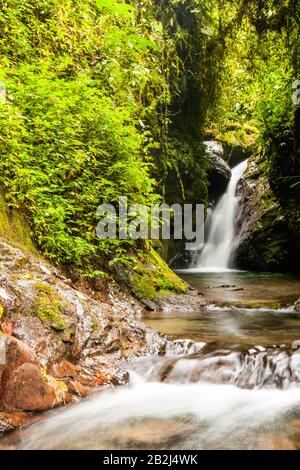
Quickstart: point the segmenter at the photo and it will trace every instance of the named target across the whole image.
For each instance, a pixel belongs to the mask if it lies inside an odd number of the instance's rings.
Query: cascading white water
[[[274,433],[281,426],[281,422],[287,414],[298,409],[300,404],[299,388],[293,388],[285,391],[276,389],[256,390],[239,389],[235,386],[205,383],[169,384],[154,382],[145,382],[140,377],[130,387],[98,395],[73,407],[58,411],[46,420],[35,424],[23,434],[19,449],[115,449],[138,448],[167,449],[260,449],[260,433]],[[165,441],[167,434],[171,438],[171,442]]]
[[[211,213],[207,222],[209,226],[207,241],[204,248],[201,253],[197,265],[203,270],[225,270],[230,268],[230,262],[233,251],[234,227],[234,220],[238,202],[236,195],[236,189],[239,181],[246,169],[248,161],[244,161],[232,169],[232,176],[225,193]]]

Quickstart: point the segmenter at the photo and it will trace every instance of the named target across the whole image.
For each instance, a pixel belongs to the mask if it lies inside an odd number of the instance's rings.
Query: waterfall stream
[[[238,203],[236,195],[237,185],[246,169],[248,161],[244,161],[232,169],[232,176],[225,193],[221,198],[214,209],[210,211],[206,224],[208,232],[206,244],[199,257],[197,267],[204,271],[218,271],[230,269],[230,263],[233,253],[234,225],[235,215]]]
[[[72,407],[52,412],[49,417],[21,432],[18,448],[23,449],[195,449],[256,449],[272,447],[277,439],[286,439],[282,444],[294,445],[285,437],[293,433],[293,427],[298,426],[300,401],[299,388],[299,353],[289,354],[276,348],[269,350],[258,348],[245,352],[222,350],[211,352],[202,346],[203,352],[178,357],[152,358],[143,366],[143,361],[132,366],[137,372],[130,372],[130,385],[115,391],[101,393]]]
[[[236,298],[247,305],[251,299],[263,305],[260,295],[271,304],[292,304],[298,297],[300,281],[291,277],[283,279],[267,273],[261,275],[230,270],[233,251],[235,213],[238,203],[236,192],[238,184],[247,166],[247,160],[232,169],[232,176],[226,191],[208,217],[206,225],[208,235],[206,244],[200,255],[197,269],[186,270],[187,281],[208,298],[228,302],[227,306],[209,305],[198,311],[170,310],[144,313],[145,323],[176,339],[165,353],[138,359],[119,365],[129,372],[130,380],[127,386],[98,393],[74,405],[49,412],[28,427],[2,439],[2,446],[15,449],[147,449],[151,450],[254,449],[300,449],[300,340],[298,332],[299,315],[291,308],[246,308],[232,306]],[[175,344],[180,346],[177,352]]]

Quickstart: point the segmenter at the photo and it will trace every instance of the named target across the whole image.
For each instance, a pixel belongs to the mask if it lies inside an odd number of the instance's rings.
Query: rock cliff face
[[[250,157],[248,167],[245,176],[238,189],[238,193],[240,197],[240,207],[237,215],[236,224],[236,231],[235,246],[236,250],[235,263],[240,269],[257,270],[262,270],[286,272],[299,270],[296,260],[296,251],[283,208],[277,199],[270,186],[267,178],[263,171],[262,163],[259,163],[255,157]]]
[[[85,396],[98,386],[127,383],[128,377],[127,370],[120,365],[122,361],[136,356],[162,352],[168,343],[167,339],[139,322],[142,310],[141,304],[129,293],[122,291],[114,283],[99,284],[92,287],[82,282],[76,285],[59,270],[54,268],[37,255],[24,251],[0,238],[0,411],[6,412],[5,419],[7,423],[7,413],[13,413],[9,427],[13,427],[13,422],[23,424],[23,418],[19,421],[14,414],[22,411],[31,412],[45,410],[72,400],[77,396]]]

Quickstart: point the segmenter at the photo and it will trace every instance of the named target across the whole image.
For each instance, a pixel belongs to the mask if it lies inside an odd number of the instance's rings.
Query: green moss
[[[27,251],[35,253],[35,248],[30,237],[30,230],[28,226],[20,214],[17,210],[8,208],[2,195],[0,193],[0,236],[18,245]]]
[[[216,137],[216,139],[231,147],[240,147],[246,150],[252,147],[256,143],[258,135],[258,129],[254,126],[250,125],[246,123],[240,124],[236,122],[231,122],[226,125]]]
[[[38,281],[39,279],[38,277],[34,275],[30,272],[23,272],[20,274],[21,273],[14,274],[11,276],[13,280],[17,281],[20,280],[25,279],[23,278],[30,280],[34,280]]]
[[[154,250],[152,250],[145,254],[143,259],[138,261],[131,279],[131,288],[138,298],[148,300],[153,300],[162,293],[167,294],[172,292],[183,293],[187,292],[187,286],[168,266]]]
[[[54,328],[58,330],[64,330],[67,326],[67,322],[63,319],[63,315],[66,305],[65,300],[61,298],[57,292],[50,285],[39,282],[34,284],[34,288],[37,292],[33,307],[34,309],[34,313],[42,320],[49,323]]]

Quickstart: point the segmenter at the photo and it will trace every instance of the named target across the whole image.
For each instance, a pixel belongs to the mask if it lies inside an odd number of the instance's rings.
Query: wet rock
[[[5,366],[10,369],[14,369],[26,363],[30,363],[36,365],[40,364],[33,349],[29,347],[17,339],[10,336],[5,336]]]
[[[130,446],[142,446],[146,447],[170,444],[188,437],[194,430],[191,425],[175,420],[167,420],[163,421],[147,419],[141,422],[132,423],[129,425],[113,431],[113,440],[119,444]]]
[[[93,358],[110,355],[116,360],[132,357],[136,355],[154,353],[159,351],[164,340],[160,335],[135,320],[141,315],[141,304],[128,293],[123,291],[114,284],[107,284],[104,289],[93,291],[90,286],[82,281],[78,282],[78,287],[86,292],[81,291],[71,284],[67,278],[38,257],[33,255],[22,256],[22,251],[7,244],[0,239],[0,288],[6,291],[4,303],[5,316],[2,320],[10,323],[14,335],[33,349],[41,363],[46,369],[68,357],[74,364]],[[22,266],[12,268],[22,257]],[[1,256],[5,262],[1,265]]]
[[[11,336],[12,335],[14,331],[12,323],[8,318],[6,318],[1,322],[0,323],[0,331],[1,331],[7,335]]]
[[[240,269],[274,271],[290,272],[299,270],[299,266],[297,266],[297,250],[290,232],[284,211],[272,190],[264,171],[260,169],[259,164],[253,156],[249,161],[248,168],[243,180],[238,187],[239,205],[239,209],[236,218],[236,235],[234,243],[236,252],[234,262]]]
[[[293,442],[295,446],[299,451],[300,447],[300,420],[292,420],[289,424],[289,436]]]
[[[84,397],[91,393],[91,387],[86,387],[81,381],[86,384],[95,386],[95,370],[91,371],[92,379],[91,377],[89,381],[87,378],[87,367],[82,370],[80,366],[74,364],[66,360],[64,360],[59,363],[52,366],[50,370],[52,376],[63,381],[66,385],[68,391],[72,394]],[[98,380],[97,385],[102,385],[105,380]]]
[[[202,342],[195,342],[189,339],[178,339],[180,340],[169,341],[166,345],[166,347],[164,353],[168,355],[172,354],[173,355],[193,354],[197,353],[203,349],[206,345],[206,343]]]
[[[0,238],[0,289],[1,317],[0,330],[4,332],[6,355],[5,364],[0,365],[0,401],[5,412],[18,410],[39,411],[63,404],[90,393],[97,387],[105,388],[128,383],[129,376],[122,363],[135,357],[161,353],[168,341],[167,338],[136,320],[142,315],[143,306],[136,298],[112,281],[90,283],[72,275],[72,281],[63,273],[54,268],[34,251],[26,252],[14,246]],[[183,306],[186,300],[179,297],[176,302]],[[195,295],[198,304],[202,299]]]
[[[2,334],[2,345],[4,345],[4,360],[1,366],[0,399],[5,410],[20,410],[31,411],[42,410],[50,408],[55,404],[62,402],[64,398],[62,393],[61,398],[58,393],[60,387],[54,378],[42,373],[40,363],[33,349],[13,337]]]
[[[259,438],[258,443],[258,449],[261,450],[297,450],[293,442],[289,439],[285,437],[274,435],[264,435]]]
[[[30,420],[31,418],[29,414],[28,413],[18,412],[0,412],[0,433],[3,433],[14,430],[20,427]]]
[[[293,341],[292,345],[292,349],[296,350],[300,348],[300,340],[296,340],[294,341]]]
[[[67,347],[63,340],[62,335],[57,333],[52,328],[47,326],[40,318],[32,316],[26,316],[18,313],[12,316],[14,324],[14,334],[23,342],[27,344],[34,349],[44,367],[49,363],[55,362],[61,359],[67,352]]]
[[[283,389],[291,385],[300,383],[300,354],[288,346],[284,348],[277,347],[271,348],[251,347],[247,349],[247,345],[218,349],[214,343],[195,343],[195,350],[187,342],[187,349],[183,352],[189,354],[184,357],[180,356],[167,357],[151,370],[151,379],[171,383],[183,383],[206,382],[218,384],[229,384],[246,389],[275,387]],[[179,342],[175,342],[172,350],[171,346],[167,351],[169,353],[182,354],[179,348],[176,352],[175,345],[178,344],[178,348],[184,346]]]
[[[3,350],[3,367],[11,370],[16,368],[20,366],[25,363],[29,363],[33,364],[38,365],[39,363],[34,351],[29,347],[20,341],[15,338],[0,333],[1,342]]]
[[[184,247],[181,247],[180,251],[169,261],[170,267],[175,270],[178,270],[191,268],[196,266],[201,250],[192,250],[194,251],[189,250],[189,251],[185,250]]]
[[[255,143],[255,137],[251,137],[251,135],[248,135],[242,145],[239,139],[234,138],[232,143],[227,142],[223,142],[224,153],[229,164],[231,168],[235,167],[237,165],[248,158],[253,154],[253,146]]]
[[[211,289],[226,288],[236,288],[236,286],[234,285],[222,284],[224,285],[210,287]]]
[[[295,304],[294,306],[294,310],[298,313],[300,313],[300,297]]]
[[[57,403],[56,396],[54,389],[46,383],[39,366],[31,363],[25,363],[12,371],[6,370],[2,376],[2,401],[6,410],[18,410],[33,411],[50,409]]]
[[[78,376],[79,372],[79,367],[66,360],[64,360],[57,364],[54,364],[51,369],[51,375],[57,378],[74,378]]]
[[[84,363],[81,368],[80,373],[77,379],[81,384],[81,385],[93,388],[98,387],[104,385],[122,385],[127,384],[129,379],[129,375],[127,371],[121,368],[115,363],[109,361],[99,357],[98,362],[90,360]]]
[[[147,310],[154,311],[158,308],[157,307],[155,303],[155,302],[152,301],[147,299],[141,299],[141,301],[145,306]]]
[[[211,165],[211,169],[209,170],[208,177],[210,184],[209,190],[210,194],[210,200],[214,200],[224,193],[229,182],[231,178],[231,170],[229,166],[223,158],[224,154],[222,144],[214,141],[208,141],[203,143],[206,145],[206,153],[208,158]]]
[[[81,384],[79,381],[75,380],[71,380],[68,384],[68,390],[73,394],[77,395],[81,397],[85,397],[89,395],[91,392],[91,388],[89,388]]]
[[[205,306],[209,303],[209,300],[203,298],[199,296],[197,292],[191,292],[187,294],[172,294],[160,295],[155,301],[157,305],[157,310],[170,311],[188,312],[197,311]]]

